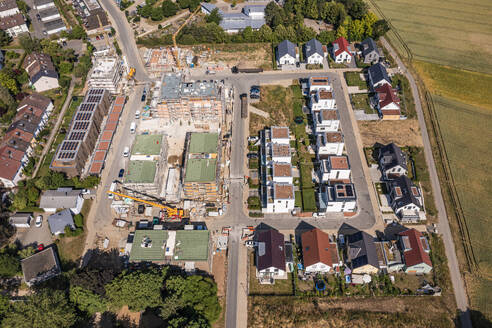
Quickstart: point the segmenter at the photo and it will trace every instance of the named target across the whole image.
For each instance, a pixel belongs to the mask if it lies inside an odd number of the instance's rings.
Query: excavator
[[[153,206],[161,209],[165,211],[166,215],[167,218],[175,220],[180,220],[182,219],[184,215],[184,210],[175,208],[168,205],[160,204],[142,199],[127,195],[117,192],[108,190],[107,193],[110,193],[119,196],[119,197],[131,199],[135,201]]]

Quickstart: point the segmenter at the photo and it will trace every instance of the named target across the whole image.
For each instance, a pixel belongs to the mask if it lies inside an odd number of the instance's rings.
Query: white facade
[[[0,182],[7,188],[12,188],[16,186],[17,186],[18,182],[24,177],[22,173],[23,167],[24,169],[24,164],[21,162],[17,171],[14,177],[11,179],[3,177],[0,176]]]
[[[102,88],[107,89],[110,93],[114,94],[118,92],[120,79],[121,81],[122,69],[121,60],[117,57],[95,57],[93,65],[93,69],[90,75],[88,82],[90,88]]]
[[[306,267],[305,270],[308,273],[329,273],[332,269],[332,267],[328,265],[321,262],[320,262],[313,264]],[[337,266],[335,265],[333,265],[333,268]]]
[[[37,11],[42,10],[49,8],[53,8],[55,7],[55,3],[53,2],[48,2],[50,3],[45,3],[37,6],[35,5],[34,4],[34,9],[39,10]]]
[[[336,102],[332,92],[330,91],[325,90],[321,89],[317,89],[315,93],[311,95],[310,103],[310,107],[312,112],[318,112],[323,109],[336,109]]]
[[[340,213],[347,212],[355,212],[357,207],[355,193],[354,188],[352,184],[349,185],[352,191],[352,195],[347,195],[346,191],[347,185],[337,184],[339,185],[329,186],[319,193],[319,199],[320,205],[319,212],[336,212]]]
[[[271,278],[275,279],[275,277],[281,277],[285,275],[286,275],[286,271],[284,270],[279,269],[275,267],[270,267],[265,269],[257,271],[259,277],[273,277]]]
[[[350,63],[351,61],[352,56],[349,52],[343,51],[342,52],[335,56],[334,57],[335,62],[338,63],[344,63],[342,62]]]
[[[42,17],[41,20],[42,22],[46,22],[51,21],[55,19],[57,19],[61,17],[58,11],[57,13],[55,13],[51,15],[46,17]],[[48,34],[50,34],[50,31],[47,31]],[[63,29],[66,30],[66,27]]]
[[[84,202],[83,196],[79,195],[76,200],[76,202],[75,207],[71,208],[70,207],[71,212],[75,215],[80,213]],[[57,208],[43,208],[44,211],[48,213],[55,213],[57,210]]]
[[[67,30],[66,26],[61,26],[55,29],[49,30],[47,30],[47,34],[50,35],[58,33],[62,31],[63,31]]]
[[[296,58],[295,58],[288,54],[285,54],[285,55],[279,58],[278,59],[277,64],[281,66],[282,65],[295,65],[296,63]]]
[[[343,138],[330,138],[330,133],[322,133],[317,136],[317,149],[318,155],[335,155],[339,156],[342,155],[344,148],[344,143]],[[342,133],[336,133],[340,135]]]
[[[43,92],[49,90],[54,89],[59,87],[58,79],[54,77],[48,76],[42,76],[42,77],[38,79],[35,83],[31,84],[34,86],[35,90],[39,92]]]
[[[351,171],[349,168],[343,169],[335,169],[330,166],[330,161],[325,159],[321,161],[319,168],[319,175],[321,183],[328,183],[331,181],[350,181],[351,175]]]
[[[12,37],[15,37],[21,34],[29,32],[27,25],[24,23],[7,29],[7,30],[4,31]]]
[[[337,110],[331,110],[323,109],[315,115],[314,124],[316,134],[324,132],[335,132],[339,130],[340,123]]]
[[[20,13],[19,8],[15,7],[17,8],[12,8],[7,10],[1,11],[0,12],[0,18],[2,18],[14,15]]]
[[[293,184],[273,183],[272,185],[267,187],[267,194],[265,195],[267,198],[266,203],[266,207],[262,208],[262,213],[288,213],[294,209],[295,205],[295,197],[294,195]],[[287,192],[285,191],[290,190]]]
[[[307,58],[307,64],[323,64],[323,61],[324,57],[317,53],[315,53],[313,54]]]
[[[310,78],[309,79],[309,92],[310,94],[319,90],[325,90],[330,92],[334,91],[328,77],[312,77]]]

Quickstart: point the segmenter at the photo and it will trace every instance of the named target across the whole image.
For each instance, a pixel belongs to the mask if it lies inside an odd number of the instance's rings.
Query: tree
[[[16,3],[19,9],[22,13],[27,14],[28,10],[28,6],[27,5],[24,1],[20,0],[17,0]]]
[[[284,18],[284,12],[281,7],[280,7],[273,1],[272,0],[265,8],[265,22],[272,28],[274,28],[281,24],[283,24]]]
[[[17,86],[17,82],[13,76],[12,75],[14,74],[9,74],[9,72],[5,68],[0,71],[0,85],[1,85],[9,90],[14,95],[18,93],[19,91]]]
[[[161,21],[163,18],[163,12],[161,7],[153,7],[151,13],[151,19],[154,21]]]
[[[248,26],[241,32],[244,41],[247,42],[253,42],[254,40],[254,33],[251,27],[252,26]]]
[[[303,24],[297,27],[296,33],[297,41],[302,42],[306,42],[316,37],[316,32],[312,29],[313,28],[307,27]]]
[[[347,38],[347,32],[344,26],[340,25],[336,31],[336,36],[337,38],[342,37]]]
[[[59,188],[65,182],[66,178],[64,174],[60,172],[50,171],[50,175],[51,185],[50,187],[54,189],[57,188]]]
[[[321,31],[317,38],[323,44],[329,44],[333,42],[336,38],[335,37],[335,32],[333,31],[328,31],[324,30],[326,31]]]
[[[352,41],[362,41],[363,36],[364,38],[364,33],[365,31],[363,22],[359,20],[352,20],[349,26],[348,27],[348,38]]]
[[[73,27],[71,31],[68,35],[68,37],[70,40],[77,39],[84,39],[88,36],[82,26],[78,25],[77,25]]]
[[[175,3],[169,0],[165,0],[162,4],[162,12],[165,18],[166,17],[170,17],[176,15],[177,12],[179,8],[178,7]]]
[[[62,62],[61,62],[58,68],[61,75],[70,75],[73,69],[73,63],[67,62],[68,61],[64,61]]]
[[[306,3],[304,10],[304,16],[313,19],[318,19],[319,15],[317,0],[307,0]]]
[[[70,287],[70,301],[75,304],[76,304],[79,309],[86,312],[91,316],[97,312],[103,312],[107,310],[107,301],[102,297],[88,290],[78,286]]]
[[[353,19],[358,19],[360,20],[368,11],[368,7],[366,3],[362,0],[342,0],[341,2],[344,4],[347,12]]]
[[[21,46],[26,52],[28,54],[32,53],[33,52],[41,51],[41,45],[38,39],[34,38],[34,39],[31,38],[29,34],[24,34],[19,37],[19,41]]]
[[[210,14],[206,16],[206,22],[209,23],[213,22],[219,25],[222,20],[222,17],[218,9],[219,8],[215,8]]]
[[[27,247],[22,249],[18,251],[18,255],[20,259],[24,259],[34,254],[35,253],[35,249],[33,247],[29,246]]]
[[[79,271],[70,277],[70,287],[80,287],[93,293],[100,296],[105,296],[106,292],[105,286],[112,281],[119,272],[117,272],[112,269],[98,269],[96,270],[86,267]]]
[[[336,27],[340,26],[343,22],[345,20],[346,14],[345,8],[343,4],[335,2],[326,2],[322,5],[321,10],[321,16],[325,21],[326,22],[332,24]]]
[[[379,20],[375,22],[373,26],[373,32],[372,37],[376,40],[378,40],[380,37],[385,35],[390,29],[390,27],[386,20]]]
[[[8,45],[12,41],[12,37],[7,33],[3,30],[0,30],[0,46],[2,47]]]
[[[258,33],[259,35],[260,40],[266,42],[272,42],[273,40],[273,32],[269,25],[264,24],[260,29]]]
[[[137,9],[137,13],[141,16],[145,18],[147,18],[151,16],[153,7],[149,5],[146,5],[138,8]]]
[[[119,276],[106,286],[106,293],[108,298],[112,305],[118,308],[122,307],[124,305],[128,305],[129,309],[133,311],[142,311],[148,308],[158,307],[162,305],[161,290],[167,270],[160,272],[156,270],[152,270],[147,272],[134,272],[127,274],[122,274]]]
[[[4,254],[0,254],[0,276],[3,277],[13,277],[19,272],[20,268],[20,263],[18,259],[14,256],[10,254],[6,253],[2,253]]]
[[[3,294],[0,294],[0,322],[2,321],[6,314],[10,311],[11,307],[10,301],[8,297]]]
[[[24,302],[15,302],[12,306],[11,310],[7,313],[2,323],[2,327],[17,328],[47,328],[70,327],[75,324],[77,318],[73,308],[68,302],[63,292],[59,291],[44,291],[31,296]]]

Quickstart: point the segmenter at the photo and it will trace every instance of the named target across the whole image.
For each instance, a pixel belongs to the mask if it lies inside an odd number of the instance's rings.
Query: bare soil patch
[[[359,128],[363,143],[365,147],[370,147],[377,143],[387,144],[393,142],[399,145],[413,146],[422,147],[423,145],[422,139],[419,128],[418,121],[414,119],[406,119],[408,120],[392,121],[358,121]]]

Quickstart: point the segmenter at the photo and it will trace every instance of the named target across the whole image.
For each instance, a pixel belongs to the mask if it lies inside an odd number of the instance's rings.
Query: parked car
[[[90,190],[88,189],[83,189],[81,193],[82,195],[86,195],[90,194]]]
[[[42,226],[42,222],[43,218],[41,215],[38,215],[36,218],[35,222],[35,226],[39,228],[40,227]]]
[[[36,17],[38,21],[42,21],[41,20],[40,14],[36,14]]]
[[[124,176],[124,172],[125,170],[124,169],[120,169],[118,174],[118,178],[122,178]]]
[[[144,214],[145,210],[145,206],[141,204],[139,205],[138,206],[138,214]]]
[[[247,247],[251,247],[251,248],[256,246],[256,242],[252,240],[248,240],[248,242],[247,240],[245,244]]]
[[[256,159],[258,158],[258,154],[256,153],[249,153],[248,152],[247,157],[251,159]]]

